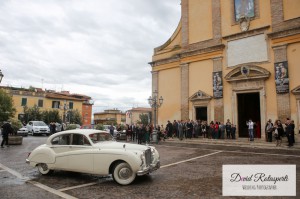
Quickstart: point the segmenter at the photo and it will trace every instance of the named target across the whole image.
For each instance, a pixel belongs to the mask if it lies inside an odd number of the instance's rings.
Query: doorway
[[[196,107],[196,120],[208,121],[207,120],[207,107]]]
[[[254,137],[257,138],[261,138],[261,130],[260,123],[261,119],[260,114],[260,99],[259,94],[260,93],[257,92],[253,93],[245,93],[237,94],[238,108],[238,123],[239,137],[248,137],[248,128],[246,123],[250,118],[255,123],[254,128]]]

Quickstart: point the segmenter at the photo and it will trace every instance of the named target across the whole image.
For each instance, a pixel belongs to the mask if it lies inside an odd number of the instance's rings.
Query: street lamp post
[[[152,134],[152,138],[153,142],[159,143],[158,142],[156,126],[157,114],[157,110],[163,103],[163,98],[161,95],[158,99],[158,92],[155,90],[152,95],[152,98],[151,96],[148,98],[148,102],[150,106],[154,109],[154,128]]]
[[[67,106],[67,102],[68,101],[64,100],[64,104],[59,107],[62,109],[63,109],[63,123],[67,122],[66,121],[66,113],[69,108],[68,104]]]
[[[4,75],[1,71],[0,69],[0,84],[2,80],[2,79],[4,76]]]

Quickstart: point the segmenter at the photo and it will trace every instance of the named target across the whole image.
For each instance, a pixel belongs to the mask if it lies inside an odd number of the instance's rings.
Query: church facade
[[[152,81],[152,92],[157,91],[159,96],[163,96],[165,102],[157,111],[158,124],[166,124],[168,120],[200,120],[226,122],[228,118],[233,124],[237,125],[237,137],[247,137],[247,130],[246,121],[251,119],[258,124],[262,133],[258,137],[264,139],[264,127],[268,119],[279,119],[284,123],[288,117],[295,121],[295,132],[299,132],[300,117],[300,1],[286,0],[181,0],[181,18],[177,28],[169,40],[162,45],[154,49],[151,65]]]

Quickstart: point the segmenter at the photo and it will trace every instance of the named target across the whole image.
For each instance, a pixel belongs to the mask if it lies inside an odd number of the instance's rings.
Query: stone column
[[[288,116],[289,119],[291,115],[290,100],[290,93],[285,93],[283,94],[276,94],[277,102],[277,111],[278,119],[279,119],[284,122]],[[287,45],[283,45],[279,46],[275,46],[273,47],[274,55],[274,63],[285,61],[287,61]],[[275,84],[275,79],[274,81],[274,86]]]
[[[181,31],[182,35],[181,42],[182,40],[182,47],[184,48],[188,46],[189,44],[189,36],[188,19],[189,15],[188,8],[188,0],[182,0],[181,3],[181,19],[182,27]]]
[[[213,31],[213,38],[216,39],[221,39],[221,8],[220,0],[212,0],[212,15]]]
[[[157,71],[153,71],[151,72],[152,74],[152,90],[151,97],[154,91],[158,91],[158,80],[159,72]],[[154,117],[155,111],[153,107],[152,109],[152,115],[151,113],[152,117],[152,121],[151,121],[154,125],[154,121],[155,115]],[[158,110],[156,114],[157,120],[158,121],[159,121],[158,119],[159,117]]]
[[[187,63],[182,63],[181,65],[180,63],[181,75],[181,118],[182,120],[186,120],[189,119],[189,64]]]
[[[270,0],[271,9],[272,25],[275,25],[280,23],[283,22],[284,18],[283,13],[283,0]]]
[[[218,99],[214,99],[214,120],[220,122],[224,122],[224,107],[223,98],[216,98]],[[213,58],[213,71],[215,72],[222,71],[222,57],[216,57],[218,58]],[[223,86],[224,88],[224,83],[223,78],[222,76]]]

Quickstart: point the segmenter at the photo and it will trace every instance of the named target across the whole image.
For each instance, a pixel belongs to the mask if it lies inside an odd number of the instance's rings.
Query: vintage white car
[[[37,167],[39,172],[44,175],[50,174],[54,170],[61,170],[79,172],[101,175],[103,176],[111,174],[113,178],[118,184],[125,185],[132,183],[137,176],[148,174],[160,167],[159,152],[152,146],[124,143],[114,141],[112,136],[105,131],[88,129],[76,129],[60,132],[52,135],[47,139],[46,144],[41,145],[32,151],[26,160],[32,167]]]

